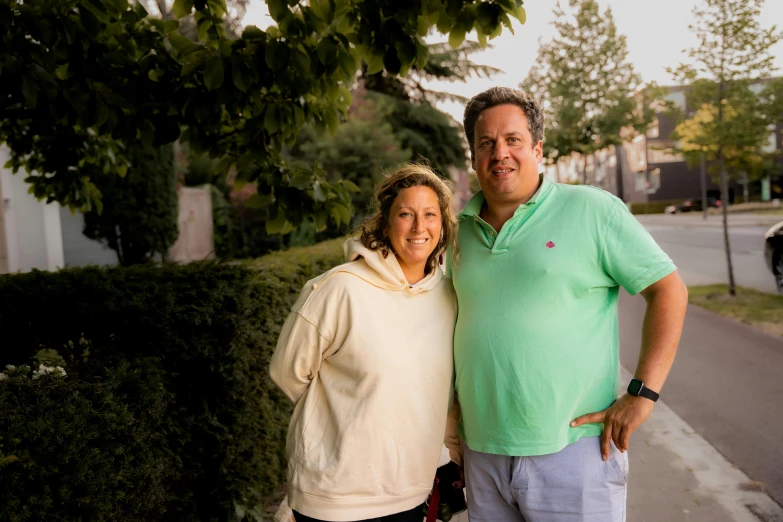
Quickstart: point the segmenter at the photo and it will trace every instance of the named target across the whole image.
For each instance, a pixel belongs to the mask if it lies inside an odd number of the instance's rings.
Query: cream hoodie
[[[283,328],[269,369],[273,380],[295,404],[287,438],[289,503],[292,509],[310,517],[337,522],[380,517],[411,509],[424,501],[431,489],[442,449],[451,394],[453,374],[452,338],[456,317],[456,298],[450,281],[438,268],[411,288],[394,255],[384,256],[365,247],[353,238],[345,243],[347,262],[306,283]]]

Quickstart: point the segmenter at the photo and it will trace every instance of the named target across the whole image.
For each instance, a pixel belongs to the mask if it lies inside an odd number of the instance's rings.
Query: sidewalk
[[[627,508],[627,522],[783,522],[783,507],[777,504],[740,470],[725,458],[688,424],[668,407],[663,401],[659,401],[650,417],[632,436],[629,452],[630,468]],[[294,522],[285,501],[275,517],[275,522]],[[451,522],[469,522],[467,514],[463,513],[452,518]],[[632,376],[623,368],[620,382],[628,382]]]
[[[709,215],[707,220],[704,221],[702,212],[691,212],[693,213],[667,214],[638,214],[635,216],[642,225],[658,225],[680,227],[714,227],[718,228],[722,227],[722,215]],[[746,227],[761,226],[768,227],[783,221],[783,215],[772,214],[730,213],[728,216],[728,221],[729,227]]]

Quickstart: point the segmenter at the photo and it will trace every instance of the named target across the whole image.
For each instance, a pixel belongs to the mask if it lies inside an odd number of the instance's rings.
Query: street
[[[648,231],[669,255],[677,266],[687,285],[726,283],[728,279],[720,216],[710,216],[706,224],[700,221],[700,216],[662,216],[640,216],[640,220]],[[753,220],[743,215],[743,219],[729,228],[729,234],[736,284],[771,293],[776,293],[776,285],[763,257],[764,240],[762,235],[774,222],[783,221],[783,216],[756,216]],[[739,216],[730,216],[731,220]]]
[[[783,446],[780,442],[783,431],[783,407],[779,399],[783,394],[783,340],[694,306],[689,306],[682,339],[676,361],[662,393],[662,399],[712,445],[753,480],[760,482],[774,500],[783,504]],[[725,260],[722,249],[722,230],[718,227],[707,227],[677,222],[667,225],[649,222],[644,224],[678,266],[687,285],[725,282]],[[737,284],[773,292],[775,288],[770,274],[763,260],[760,246],[766,226],[731,227]],[[641,296],[631,297],[623,291],[620,301],[621,364],[631,371],[635,368],[639,350],[641,328],[645,306]]]

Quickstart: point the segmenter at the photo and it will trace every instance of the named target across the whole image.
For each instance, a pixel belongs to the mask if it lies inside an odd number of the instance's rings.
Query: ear
[[[534,147],[534,152],[536,159],[539,163],[543,161],[543,143],[540,139]]]

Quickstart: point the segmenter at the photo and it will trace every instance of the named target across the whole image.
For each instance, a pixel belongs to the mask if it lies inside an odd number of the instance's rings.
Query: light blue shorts
[[[463,443],[469,520],[473,522],[624,522],[626,518],[627,483],[629,468],[627,452],[622,454],[612,443],[610,457],[606,462],[601,458],[599,437],[587,437],[580,440],[553,454],[527,457],[513,457],[474,452]]]

